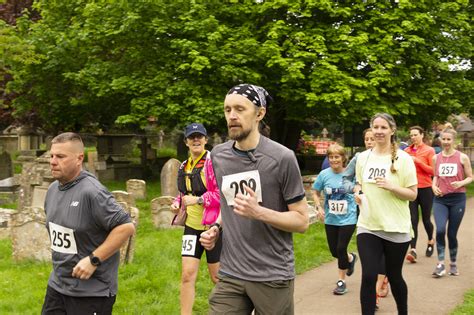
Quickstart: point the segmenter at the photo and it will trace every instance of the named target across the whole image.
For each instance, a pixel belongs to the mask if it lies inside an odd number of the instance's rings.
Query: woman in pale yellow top
[[[371,120],[371,128],[375,138],[375,144],[373,148],[360,153],[356,165],[356,176],[358,184],[354,191],[362,190],[355,197],[357,202],[360,206],[360,213],[357,228],[357,242],[362,268],[362,280],[360,297],[362,310],[362,314],[374,314],[376,302],[376,286],[378,265],[384,254],[385,258],[385,268],[397,306],[398,314],[407,314],[408,310],[407,301],[408,290],[402,275],[402,268],[404,260],[411,238],[411,221],[408,201],[414,200],[417,195],[417,184],[416,169],[412,158],[405,152],[399,149],[395,140],[396,124],[392,116],[385,113],[380,113],[373,116]]]

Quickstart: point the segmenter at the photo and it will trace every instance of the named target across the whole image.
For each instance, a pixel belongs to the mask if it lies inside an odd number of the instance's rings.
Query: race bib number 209
[[[234,199],[238,193],[245,195],[247,194],[244,188],[246,186],[250,187],[256,194],[258,202],[262,202],[262,193],[260,177],[259,172],[256,170],[250,171],[239,173],[223,176],[222,185],[222,191],[229,207],[234,205]]]
[[[77,254],[77,248],[73,229],[68,228],[51,222],[49,222],[49,228],[51,244],[51,249],[57,252],[68,254]]]

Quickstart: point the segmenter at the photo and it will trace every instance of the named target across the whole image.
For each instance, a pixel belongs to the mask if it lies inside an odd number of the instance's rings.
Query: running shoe
[[[426,257],[431,257],[433,255],[434,249],[434,244],[429,244],[427,245],[426,254],[425,252]]]
[[[357,255],[355,253],[351,253],[351,254],[353,258],[351,262],[350,261],[348,269],[346,273],[347,276],[351,276],[354,272],[355,264],[357,260]]]
[[[348,292],[345,282],[343,280],[339,280],[336,287],[333,291],[334,294],[337,295],[342,295]]]
[[[454,276],[458,276],[459,274],[457,267],[457,265],[455,264],[450,264],[450,266],[449,275]]]
[[[415,249],[411,249],[408,254],[407,253],[406,259],[412,263],[416,263],[417,259],[417,255]]]
[[[446,273],[445,265],[438,263],[436,267],[432,274],[435,278],[439,278],[445,275]]]

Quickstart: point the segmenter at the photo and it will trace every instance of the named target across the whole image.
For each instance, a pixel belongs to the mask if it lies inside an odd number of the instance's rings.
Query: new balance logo
[[[77,207],[79,205],[79,201],[72,201],[70,205],[70,206],[75,207]]]

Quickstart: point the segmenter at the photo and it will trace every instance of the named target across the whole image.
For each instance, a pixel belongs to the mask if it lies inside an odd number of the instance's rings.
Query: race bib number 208
[[[68,228],[51,222],[49,222],[49,228],[51,244],[51,249],[57,252],[68,254],[77,254],[77,248],[73,229]]]
[[[250,171],[239,173],[223,176],[222,185],[222,191],[229,207],[234,205],[234,199],[238,193],[245,195],[247,194],[244,188],[246,185],[253,190],[256,194],[258,202],[262,202],[262,193],[260,177],[258,170],[253,170],[255,171]]]

